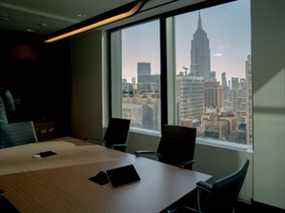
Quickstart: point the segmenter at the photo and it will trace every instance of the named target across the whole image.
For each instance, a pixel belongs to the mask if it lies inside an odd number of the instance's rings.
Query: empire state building
[[[203,28],[202,26],[202,22],[200,13],[199,12],[198,27],[194,34],[193,39],[191,42],[191,72],[194,76],[198,76],[203,77],[205,81],[206,80],[210,79],[211,70],[210,53],[209,40],[207,34]]]

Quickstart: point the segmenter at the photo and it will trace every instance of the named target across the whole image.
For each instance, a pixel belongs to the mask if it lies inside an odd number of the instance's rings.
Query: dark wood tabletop
[[[120,153],[118,158],[89,164],[69,166],[67,167],[41,170],[0,176],[0,189],[4,191],[4,195],[21,213],[61,213],[65,212],[72,213],[92,213],[96,212],[101,213],[110,213],[114,212],[119,213],[136,213],[159,212],[171,205],[176,201],[195,189],[197,181],[205,181],[211,177],[205,174],[168,165],[141,157],[136,157],[130,154]],[[123,166],[129,164],[134,165],[141,179],[139,182],[114,188],[109,184],[101,186],[88,180],[90,177],[94,176],[100,171]]]

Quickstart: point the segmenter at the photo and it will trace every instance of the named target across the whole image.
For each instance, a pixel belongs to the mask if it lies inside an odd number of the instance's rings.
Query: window
[[[112,116],[130,119],[132,129],[160,132],[161,120],[166,121],[170,124],[197,128],[198,136],[208,143],[215,142],[219,143],[226,142],[232,142],[234,146],[252,144],[252,96],[251,51],[250,0],[241,0],[196,11],[177,15],[166,19],[166,27],[163,19],[154,21],[111,32],[111,72]],[[167,42],[165,50],[160,50],[160,29],[162,34],[163,42]],[[160,60],[160,52],[166,53],[167,59]],[[160,84],[160,79],[167,79],[166,83]],[[167,67],[166,71],[160,68]],[[165,64],[160,64],[162,60]]]
[[[111,33],[111,43],[112,97],[112,117],[119,117],[131,120],[131,127],[133,128],[154,131],[159,131],[161,126],[160,117],[160,45],[159,20],[146,23],[127,28]]]
[[[250,24],[250,1],[246,0],[241,0],[230,3],[198,11],[175,16],[175,31],[176,77],[176,123],[183,126],[193,127],[197,128],[199,137],[221,140],[243,144],[251,144],[252,94],[251,67]]]

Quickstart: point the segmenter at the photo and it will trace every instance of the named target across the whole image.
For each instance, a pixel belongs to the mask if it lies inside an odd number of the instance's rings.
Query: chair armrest
[[[112,148],[121,147],[127,147],[127,144],[115,144],[111,145]]]
[[[197,161],[194,160],[188,160],[190,161],[185,161],[178,164],[177,166],[179,166],[179,167],[187,169],[188,168],[192,169],[192,165]]]
[[[196,198],[197,196],[197,207],[183,206],[182,208],[178,208],[168,212],[173,213],[185,212],[194,213],[202,213],[203,211],[201,209],[201,194],[198,190],[197,193]],[[198,189],[209,192],[211,192],[213,187],[212,185],[206,182],[203,182],[201,181],[196,184]]]
[[[142,155],[155,155],[159,154],[153,151],[143,150],[138,150],[140,151],[135,151],[135,153],[134,154],[138,157]]]
[[[128,144],[114,144],[110,146],[110,148],[115,150],[125,152],[128,146],[126,145]]]
[[[182,206],[184,207],[178,207],[174,209],[168,210],[164,213],[182,213],[180,212],[187,213],[202,213],[197,209],[186,206]]]
[[[213,185],[207,182],[205,182],[201,181],[196,184],[197,186],[197,208],[200,213],[202,213],[203,212],[202,207],[203,206],[207,206],[207,204],[200,203],[204,200],[203,197],[204,196],[211,194],[213,191]]]
[[[185,212],[189,211],[189,213],[202,213],[197,209],[186,206],[183,208],[183,212]]]
[[[201,181],[196,184],[198,189],[202,190],[203,191],[212,192],[213,188],[213,185],[209,183]]]

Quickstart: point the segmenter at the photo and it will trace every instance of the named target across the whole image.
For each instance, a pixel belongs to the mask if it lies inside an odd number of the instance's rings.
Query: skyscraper
[[[152,75],[151,72],[151,63],[141,62],[140,61],[137,65],[137,75],[138,91],[140,94],[151,93],[159,93],[160,89],[160,74],[156,74]]]
[[[213,71],[211,72],[210,73],[210,80],[212,81],[216,81],[217,80],[216,77],[216,73],[217,72]]]
[[[196,120],[200,121],[201,117],[203,113],[204,103],[204,85],[203,78],[181,73],[181,74],[176,76],[177,82],[177,99],[178,107],[177,105],[178,111],[178,120],[182,122],[185,121],[189,121],[193,122]]]
[[[145,76],[147,76],[151,75],[151,63],[141,62],[140,61],[137,65],[137,82],[140,83],[144,82],[145,78],[144,80]]]
[[[252,104],[253,97],[252,88],[252,73],[251,64],[252,66],[251,59],[251,55],[248,55],[245,65],[246,73],[247,91],[248,102],[247,104],[248,108],[247,110],[248,114],[247,119],[247,142],[248,144],[252,143],[252,115],[253,111]]]
[[[232,77],[231,83],[232,89],[232,90],[237,91],[240,87],[240,83],[239,78],[235,77]]]
[[[224,71],[221,76],[222,81],[222,85],[225,89],[228,85],[227,84],[226,74]]]
[[[248,54],[247,59],[245,63],[246,77],[246,79],[248,92],[249,100],[250,102],[252,99],[252,78],[251,63],[251,55],[249,55]]]
[[[209,44],[209,40],[207,34],[203,28],[202,23],[201,15],[199,12],[198,25],[197,29],[194,34],[193,39],[191,42],[191,72],[194,76],[198,76],[203,77],[205,81],[206,80],[210,79],[211,73],[210,49]]]
[[[204,83],[205,102],[205,107],[208,108],[212,108],[216,109],[220,111],[220,107],[221,109],[223,104],[221,102],[223,101],[223,97],[219,97],[224,95],[223,92],[224,91],[220,89],[223,88],[219,86],[219,82],[215,81],[208,81]]]
[[[147,86],[148,87],[147,83],[148,79],[151,74],[151,63],[142,62],[138,62],[140,63],[137,63],[137,80],[138,88],[139,92],[144,92],[148,90]]]

